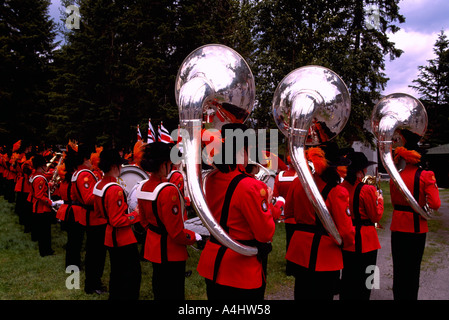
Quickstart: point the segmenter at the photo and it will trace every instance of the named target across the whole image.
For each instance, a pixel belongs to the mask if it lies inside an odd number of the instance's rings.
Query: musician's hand
[[[195,237],[196,241],[201,241],[202,240],[202,236],[200,234],[196,233],[195,232]]]
[[[273,191],[271,187],[267,187],[268,191],[268,202],[271,203],[273,196]]]
[[[377,200],[383,200],[383,196],[382,193],[377,192]]]

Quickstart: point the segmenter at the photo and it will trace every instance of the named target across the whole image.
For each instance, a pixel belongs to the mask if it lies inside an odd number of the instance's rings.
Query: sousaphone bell
[[[330,140],[339,134],[348,121],[351,109],[350,95],[346,86],[342,79],[331,70],[324,67],[311,65],[299,68],[289,73],[278,85],[273,97],[272,109],[275,122],[282,133],[288,138],[292,163],[304,188],[307,195],[316,211],[319,218],[331,237],[341,246],[342,240],[340,235],[309,169],[308,162],[305,156],[305,147],[321,144]]]
[[[392,149],[403,145],[399,131],[402,130],[407,130],[421,137],[423,137],[427,129],[428,120],[426,111],[422,103],[417,99],[410,95],[403,93],[395,93],[386,96],[379,101],[374,108],[372,113],[371,122],[372,131],[378,141],[378,148],[381,159],[384,166],[394,183],[411,207],[425,219],[429,219],[432,215],[432,210],[426,206],[423,208],[419,205],[402,179],[394,163]]]
[[[184,157],[187,188],[191,198],[192,206],[210,233],[214,237],[223,245],[243,255],[252,256],[257,254],[257,248],[243,245],[229,237],[213,216],[206,203],[202,187],[201,156],[201,137],[203,121],[206,129],[214,128],[220,130],[225,123],[244,123],[252,110],[255,98],[255,84],[253,75],[246,61],[234,50],[223,45],[215,44],[210,44],[198,48],[187,56],[178,71],[175,86],[175,96],[179,111],[182,140],[184,144]]]

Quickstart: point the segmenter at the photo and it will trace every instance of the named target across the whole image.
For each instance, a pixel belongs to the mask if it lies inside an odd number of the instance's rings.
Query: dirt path
[[[449,300],[449,193],[442,191],[440,195],[442,203],[441,207],[429,224],[430,231],[427,235],[425,250],[421,267],[420,284],[420,288],[418,296],[419,300]],[[371,300],[393,300],[392,286],[393,276],[393,269],[392,262],[389,224],[384,226],[384,229],[378,232],[382,248],[379,250],[378,259],[378,264],[380,271],[380,289],[373,290],[371,296]]]
[[[420,286],[418,300],[449,300],[449,191],[442,191],[440,193],[442,203],[441,207],[429,224],[430,231],[427,235],[426,246],[421,267]],[[393,300],[392,284],[393,282],[393,270],[391,253],[390,220],[383,225],[383,229],[378,229],[379,239],[382,247],[378,252],[377,265],[379,269],[379,289],[372,289],[371,300]],[[268,295],[266,300],[291,300],[293,296],[293,288],[289,287],[285,287],[277,293]],[[338,295],[333,298],[338,300]]]

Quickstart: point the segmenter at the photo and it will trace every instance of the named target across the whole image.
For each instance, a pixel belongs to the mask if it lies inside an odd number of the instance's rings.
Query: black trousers
[[[44,213],[33,213],[35,218],[35,234],[37,242],[38,242],[39,252],[41,256],[51,255],[53,252],[51,244],[51,232],[52,216],[50,212],[46,212]]]
[[[68,216],[67,221],[65,221],[65,225],[67,233],[66,256],[66,267],[72,265],[77,265],[81,270],[81,251],[84,238],[85,231],[85,227],[74,220],[73,212],[70,212]]]
[[[286,252],[288,251],[288,247],[291,239],[295,231],[295,224],[289,223],[284,223],[285,227],[286,235]],[[292,265],[293,263],[287,260],[286,261],[286,275],[288,276],[292,276],[294,267]]]
[[[168,261],[170,262],[158,263],[152,263],[153,269],[152,285],[154,297],[154,300],[185,300],[185,275],[186,261]]]
[[[95,226],[90,226],[86,227],[86,244],[85,267],[85,291],[90,292],[94,290],[100,289],[103,287],[102,280],[101,281],[103,275],[105,263],[107,248],[104,244],[105,238],[106,224]]]
[[[340,300],[369,300],[371,292],[371,289],[366,286],[366,280],[370,275],[369,271],[367,274],[367,267],[371,265],[376,265],[378,251],[376,250],[364,253],[358,253],[343,250],[343,259],[344,267],[342,271],[340,298]]]
[[[120,247],[108,247],[111,268],[109,284],[109,300],[138,300],[140,295],[141,271],[140,258],[137,243],[132,244]]]
[[[293,263],[294,268],[293,272],[295,277],[294,298],[296,300],[333,300],[333,297],[336,291],[340,275],[340,270],[332,271],[314,271],[304,267],[294,264]]]
[[[208,300],[214,301],[221,300],[264,300],[265,286],[263,284],[260,288],[250,289],[245,289],[228,286],[222,285],[215,283],[211,280],[205,278],[206,284],[207,294]]]
[[[426,233],[415,233],[391,232],[391,243],[393,263],[393,294],[395,300],[417,300],[418,296],[420,273],[421,263],[426,240]]]

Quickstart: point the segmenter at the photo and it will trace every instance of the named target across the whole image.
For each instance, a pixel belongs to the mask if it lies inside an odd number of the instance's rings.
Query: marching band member
[[[413,211],[399,191],[391,179],[390,184],[391,201],[394,208],[390,229],[391,231],[391,241],[393,264],[393,292],[395,300],[417,300],[419,287],[420,269],[428,228],[427,220],[422,217],[417,213]],[[434,173],[435,172],[424,170],[419,166],[422,155],[418,152],[419,148],[417,144],[420,137],[404,129],[401,133],[405,141],[404,147],[397,147],[394,151],[394,159],[395,163],[405,162],[405,168],[399,172],[405,184],[421,207],[427,204],[432,210],[438,210],[441,204],[439,193]]]
[[[293,181],[297,176],[297,174],[291,162],[291,158],[289,155],[287,158],[288,167],[287,170],[280,171],[278,175],[276,176],[273,188],[273,197],[281,197],[284,199],[286,199],[290,187]],[[284,218],[283,221],[285,225],[286,237],[286,252],[291,238],[294,232],[294,224],[296,223],[294,217]],[[286,266],[286,275],[292,275],[291,267],[290,266],[291,262],[287,261]]]
[[[42,155],[35,155],[32,160],[34,170],[36,171],[30,176],[31,190],[28,200],[32,202],[33,208],[33,213],[35,216],[35,229],[39,248],[39,252],[42,257],[54,254],[51,245],[51,223],[52,221],[51,208],[57,204],[50,199],[48,180],[48,176],[46,172],[46,161]]]
[[[213,162],[218,169],[211,173],[206,181],[206,201],[213,215],[230,237],[243,244],[258,247],[259,256],[245,256],[228,249],[213,237],[207,241],[204,249],[201,254],[197,269],[200,275],[204,277],[206,282],[208,300],[231,299],[254,299],[263,300],[264,296],[266,271],[265,266],[268,254],[271,250],[271,242],[275,229],[275,223],[269,207],[272,195],[269,191],[265,183],[257,180],[245,172],[245,168],[248,162],[248,145],[241,149],[232,151],[232,163],[225,163],[225,148],[227,131],[238,129],[245,131],[247,127],[242,124],[227,124],[222,127],[222,149],[220,154],[214,154],[214,158],[222,156],[222,163]],[[241,158],[244,160],[238,164],[237,159]]]
[[[165,300],[169,299],[180,300],[185,300],[185,270],[188,254],[186,246],[194,244],[201,237],[193,232],[184,228],[183,213],[184,200],[177,187],[171,183],[167,183],[167,176],[171,170],[172,163],[170,159],[170,152],[172,145],[160,142],[153,142],[145,146],[144,153],[140,165],[144,170],[150,173],[150,178],[139,186],[138,193],[138,209],[140,213],[142,226],[147,229],[146,241],[144,249],[144,258],[152,262],[153,268],[152,286],[155,300]]]
[[[307,299],[317,299],[332,300],[339,280],[340,271],[343,267],[342,249],[328,234],[317,215],[299,179],[295,178],[289,190],[286,200],[285,218],[294,217],[296,222],[295,231],[290,241],[286,256],[287,260],[293,263],[292,267],[295,278],[294,300]],[[349,195],[347,190],[339,185],[340,177],[334,168],[338,165],[344,165],[344,161],[340,163],[335,162],[329,163],[328,159],[336,158],[335,155],[327,154],[319,147],[307,149],[307,157],[313,164],[315,172],[314,179],[317,186],[335,223],[337,229],[342,238],[344,248],[352,247],[354,240],[354,230],[349,214]]]
[[[129,213],[124,190],[117,182],[120,172],[121,165],[123,161],[119,154],[116,150],[103,150],[100,154],[99,168],[104,172],[104,177],[94,186],[94,211],[98,221],[100,218],[107,222],[103,240],[109,251],[111,268],[109,287],[109,300],[137,300],[140,294],[141,272],[140,259],[135,236],[131,226],[139,221],[139,216],[137,212]]]
[[[383,213],[384,205],[382,194],[377,191],[375,186],[365,184],[361,181],[365,176],[367,171],[367,167],[375,163],[368,160],[366,156],[361,152],[352,152],[347,155],[351,163],[347,168],[346,176],[344,181],[341,185],[348,190],[350,198],[350,209],[352,222],[355,227],[355,244],[343,250],[343,257],[344,267],[342,273],[340,300],[369,300],[371,291],[366,284],[367,273],[366,272],[368,266],[372,265],[376,265],[378,249],[381,248],[378,238],[377,232],[374,224],[380,221]]]
[[[96,215],[93,207],[94,201],[93,189],[97,181],[97,177],[93,171],[93,167],[91,161],[91,155],[95,152],[94,148],[85,144],[78,145],[77,160],[77,167],[71,178],[71,189],[72,209],[74,213],[75,221],[79,223],[86,233],[86,245],[85,268],[86,275],[84,291],[89,294],[94,293],[100,294],[106,292],[106,288],[102,285],[101,278],[103,273],[106,255],[106,249],[103,243],[106,224],[106,220],[102,217]],[[82,236],[78,238],[77,249],[81,248]]]
[[[76,142],[70,141],[67,145],[66,157],[65,157],[64,161],[66,173],[65,180],[69,181],[68,191],[70,194],[70,200],[66,200],[71,204],[66,216],[65,215],[64,223],[67,234],[66,255],[66,266],[74,265],[81,268],[81,250],[84,237],[84,227],[79,223],[75,217],[75,213],[73,209],[73,199],[74,201],[73,193],[75,193],[75,185],[72,181],[72,176],[81,163],[78,156],[78,146]],[[60,209],[66,208],[64,205]]]

